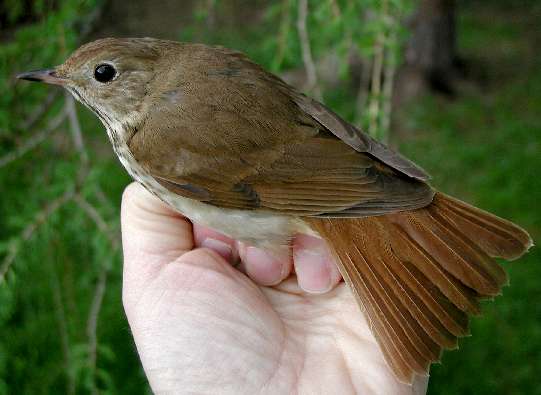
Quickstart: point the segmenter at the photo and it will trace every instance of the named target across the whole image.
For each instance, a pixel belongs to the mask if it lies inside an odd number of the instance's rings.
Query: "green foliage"
[[[541,37],[539,31],[532,33],[527,27],[536,22],[524,9],[514,14],[515,23],[511,23],[508,12],[497,7],[486,10],[485,4],[463,10],[459,22],[459,47],[464,58],[477,70],[476,78],[482,78],[483,87],[465,87],[461,97],[453,101],[428,96],[401,114],[415,134],[402,144],[402,152],[419,161],[433,176],[436,187],[520,224],[530,231],[533,239],[538,241],[541,236],[541,217],[539,211],[541,196],[541,180],[537,174],[541,164],[541,125],[538,110],[541,106],[541,57],[530,44]],[[441,365],[432,366],[429,394],[541,394],[541,388],[536,384],[541,365],[541,292],[538,280],[541,276],[541,252],[536,246],[518,262],[507,264],[511,286],[503,290],[503,296],[483,305],[483,316],[473,319],[471,327],[472,337],[460,340],[460,351],[445,353]]]
[[[144,380],[123,381],[124,376],[140,370],[122,311],[120,297],[120,252],[112,248],[108,238],[79,206],[69,199],[55,206],[55,202],[77,188],[79,195],[94,205],[117,239],[119,200],[120,192],[128,180],[111,155],[101,159],[94,150],[90,150],[90,165],[84,165],[83,154],[75,149],[69,122],[65,119],[32,151],[15,155],[0,167],[0,183],[3,187],[0,203],[0,270],[4,270],[11,254],[14,258],[0,289],[0,393],[91,393],[96,388],[102,393],[132,393]],[[50,106],[44,107],[54,88],[33,84],[16,83],[13,77],[16,72],[53,66],[62,62],[77,46],[82,32],[89,29],[98,0],[63,0],[48,10],[41,1],[33,3],[33,14],[41,18],[36,22],[17,29],[10,40],[0,45],[0,120],[0,158],[5,159],[45,130],[66,107],[63,93],[58,90]],[[109,278],[104,303],[99,313],[98,321],[111,323],[111,327],[97,326],[98,342],[95,351],[91,346],[91,334],[87,328],[99,278],[105,270]],[[91,147],[95,141],[105,142],[101,125],[85,111],[80,113],[86,142]],[[89,171],[81,186],[76,183],[83,168]],[[119,349],[127,361],[118,367],[116,355]],[[92,363],[92,353],[96,354],[96,367]],[[15,1],[13,15],[18,14]]]
[[[74,200],[68,200],[41,220],[41,215],[61,196],[75,190],[95,208],[117,241],[120,194],[129,180],[112,155],[102,128],[91,113],[79,108],[78,115],[89,157],[87,167],[83,154],[75,149],[69,122],[65,120],[38,145],[0,168],[0,183],[3,192],[0,201],[0,265],[13,251],[17,253],[0,290],[0,394],[81,393],[138,394],[149,393],[121,305],[121,256],[111,243],[111,238]],[[528,227],[535,239],[541,238],[541,219],[535,210],[541,198],[541,184],[536,172],[541,165],[539,110],[541,106],[541,57],[531,48],[540,38],[529,12],[514,8],[514,17],[522,23],[513,23],[498,7],[479,2],[475,7],[465,5],[459,21],[459,46],[485,86],[466,86],[463,95],[452,101],[430,95],[402,112],[401,119],[412,136],[402,143],[402,151],[425,167],[434,177],[435,186]],[[429,394],[537,394],[540,389],[531,386],[541,366],[540,295],[537,278],[541,277],[538,249],[516,264],[509,265],[512,287],[505,289],[505,297],[485,306],[485,315],[472,323],[473,338],[462,340],[460,352],[446,353],[441,366],[433,366]],[[32,2],[32,20],[14,31],[11,38],[0,45],[0,161],[41,132],[66,108],[63,93],[55,97],[45,115],[29,126],[27,121],[37,114],[53,90],[49,87],[14,82],[14,73],[58,64],[75,48],[99,4],[99,0],[64,0],[51,2],[41,1]],[[414,0],[373,1],[310,0],[307,26],[310,47],[315,61],[332,52],[338,55],[342,84],[338,87],[321,86],[326,103],[347,119],[369,127],[371,118],[366,111],[359,112],[358,91],[351,88],[349,62],[352,51],[373,64],[377,38],[384,35],[384,64],[400,63],[400,47],[407,35],[399,21],[413,9]],[[244,51],[260,63],[278,73],[305,67],[297,29],[298,0],[268,2],[257,0],[264,10],[257,24],[240,25],[224,2],[206,1],[198,10],[192,25],[183,28],[180,39],[227,45]],[[105,272],[108,279],[95,333],[88,329],[97,287]],[[21,3],[11,0],[2,5],[13,22],[22,20]],[[381,125],[383,93],[374,98],[369,92],[362,110],[375,100],[378,104],[377,123]],[[95,350],[91,344],[94,334],[98,340]],[[26,238],[28,228],[34,224],[35,228]],[[76,182],[83,175],[85,183]]]

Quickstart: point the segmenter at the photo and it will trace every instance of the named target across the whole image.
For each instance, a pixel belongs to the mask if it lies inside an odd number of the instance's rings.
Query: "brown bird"
[[[99,40],[82,46],[63,64],[55,68],[21,74],[19,78],[62,85],[98,116],[105,126],[116,153],[130,175],[150,191],[195,222],[205,225],[243,242],[271,250],[284,250],[295,233],[317,234],[328,241],[343,276],[370,321],[371,328],[390,366],[400,380],[410,383],[415,373],[427,374],[431,362],[439,360],[442,349],[457,348],[457,337],[468,334],[468,314],[479,314],[479,300],[498,295],[507,281],[506,273],[493,258],[517,259],[533,244],[528,234],[517,225],[431,189],[427,175],[420,167],[360,131],[319,102],[305,96],[240,53],[225,48],[150,39],[109,39]]]

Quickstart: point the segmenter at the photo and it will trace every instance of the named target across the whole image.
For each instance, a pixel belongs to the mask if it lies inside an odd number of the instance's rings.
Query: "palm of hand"
[[[157,393],[192,393],[249,394],[260,393],[279,394],[302,393],[369,393],[394,394],[426,391],[426,380],[421,380],[412,387],[397,382],[388,367],[367,325],[347,287],[343,284],[323,295],[307,294],[300,290],[294,277],[272,288],[258,286],[216,254],[206,249],[191,250],[192,238],[178,236],[191,230],[188,222],[168,212],[163,208],[151,212],[160,222],[160,236],[147,245],[145,241],[157,232],[147,218],[125,219],[129,214],[123,213],[123,232],[125,255],[124,286],[124,305],[141,359],[152,388]],[[139,227],[136,238],[133,231]]]

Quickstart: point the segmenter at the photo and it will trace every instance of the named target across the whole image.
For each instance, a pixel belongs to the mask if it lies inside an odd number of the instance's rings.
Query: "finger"
[[[292,261],[288,249],[281,251],[271,252],[251,246],[247,246],[242,243],[238,243],[238,250],[242,263],[243,270],[252,280],[261,285],[269,286],[276,285],[289,276],[292,269]]]
[[[128,303],[136,299],[141,290],[152,280],[165,265],[193,248],[193,241],[191,225],[185,218],[173,210],[139,184],[133,182],[125,190],[122,199],[121,222],[124,261],[123,296]]]
[[[295,270],[299,285],[304,291],[311,293],[324,293],[329,291],[335,287],[341,280],[341,275],[327,246],[325,241],[320,238],[303,234],[300,234],[295,237],[293,244],[293,257]]]
[[[228,262],[233,263],[239,259],[237,249],[234,240],[214,230],[197,224],[193,224],[193,230],[194,242],[196,247],[204,247],[212,250],[219,254]]]

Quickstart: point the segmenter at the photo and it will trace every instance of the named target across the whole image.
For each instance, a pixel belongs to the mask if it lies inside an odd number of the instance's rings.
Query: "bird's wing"
[[[211,125],[205,122],[190,121],[188,125],[161,114],[159,118],[161,127],[150,121],[132,137],[130,146],[135,159],[161,184],[174,193],[221,207],[245,209],[271,210],[293,215],[360,216],[373,215],[422,207],[430,203],[433,193],[428,185],[420,181],[407,177],[364,153],[358,152],[334,136],[311,127],[298,126],[308,131],[296,131],[296,138],[276,138],[275,134],[282,134],[285,130],[256,131],[258,126],[243,120],[231,124],[224,119]],[[249,133],[267,135],[266,139],[255,141],[248,138]],[[214,116],[231,117],[235,115],[218,115]],[[163,128],[164,120],[168,126]]]
[[[423,207],[431,202],[434,192],[421,180],[427,176],[413,164],[358,131],[320,104],[296,92],[285,83],[234,52],[225,63],[206,61],[203,71],[191,72],[189,82],[178,81],[172,89],[166,88],[130,141],[130,148],[136,160],[161,184],[174,193],[221,207],[275,211],[291,215],[353,216],[374,215]]]
[[[336,113],[317,101],[302,94],[292,92],[292,96],[296,104],[309,115],[314,118],[317,122],[351,147],[357,151],[370,154],[392,168],[408,176],[419,180],[426,181],[431,177],[420,167],[405,157],[364,133],[354,126],[340,118]]]
[[[358,152],[366,153],[405,175],[423,181],[429,180],[430,176],[419,166],[395,151],[364,133],[358,128],[344,120],[337,114],[321,103],[299,92],[294,88],[273,74],[268,72],[240,53],[233,52],[227,54],[238,58],[239,67],[241,64],[244,70],[253,70],[250,76],[264,81],[276,90],[281,92],[291,99],[305,115],[317,122],[319,127],[328,131]]]

